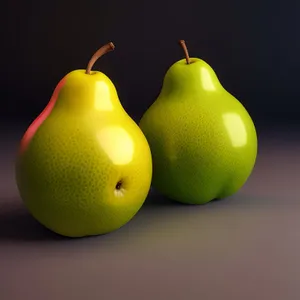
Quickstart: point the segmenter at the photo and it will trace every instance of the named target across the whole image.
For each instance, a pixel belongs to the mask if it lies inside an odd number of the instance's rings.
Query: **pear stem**
[[[95,63],[100,57],[109,52],[115,49],[115,47],[113,43],[111,42],[109,42],[97,50],[91,58],[89,62],[88,63],[86,70],[86,74],[90,74],[92,68]]]
[[[180,40],[179,43],[182,47],[185,54],[186,59],[186,63],[189,64],[190,64],[190,59],[188,51],[186,44],[184,40]]]

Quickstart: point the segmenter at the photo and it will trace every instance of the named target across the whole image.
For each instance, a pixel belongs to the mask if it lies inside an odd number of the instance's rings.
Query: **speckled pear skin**
[[[161,92],[156,100],[148,109],[140,120],[139,125],[147,139],[152,153],[153,167],[152,186],[162,194],[176,201],[188,204],[204,204],[216,198],[220,199],[234,194],[244,185],[253,170],[257,155],[257,137],[254,124],[249,114],[240,102],[223,88],[212,68],[203,60],[196,58],[191,58],[191,64],[187,64],[185,59],[178,61],[171,66],[165,76]]]
[[[64,77],[58,85],[47,107],[37,119],[30,126],[22,139],[16,165],[16,181],[22,199],[33,217],[46,227],[61,235],[71,237],[79,237],[109,233],[121,227],[133,218],[143,204],[149,191],[152,177],[152,162],[150,149],[146,139],[138,126],[124,110],[119,100],[116,89],[110,79],[104,74],[100,72],[93,72],[89,75],[85,74],[85,70],[77,70],[71,72]]]

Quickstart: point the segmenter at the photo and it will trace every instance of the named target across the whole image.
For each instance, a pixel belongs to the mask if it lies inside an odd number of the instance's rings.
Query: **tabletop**
[[[14,160],[16,147],[22,133],[21,129],[5,130],[1,133],[0,166],[0,300],[37,299],[49,300],[64,299],[114,299],[176,300],[211,299],[249,300],[258,299],[287,300],[300,298],[300,179],[299,171],[300,161],[300,136],[287,131],[273,130],[259,134],[259,150],[256,166],[251,176],[243,188],[234,196],[200,206],[182,205],[170,201],[151,189],[145,204],[133,220],[119,230],[103,236],[74,239],[60,237],[48,231],[34,220],[28,213],[21,202],[14,180]]]

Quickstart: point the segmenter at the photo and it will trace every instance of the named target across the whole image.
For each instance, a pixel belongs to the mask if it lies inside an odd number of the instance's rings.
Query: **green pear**
[[[184,41],[180,41],[185,53],[186,58],[178,61],[169,68],[165,76],[160,94],[154,103],[149,107],[140,120],[139,125],[147,139],[152,153],[153,169],[152,186],[162,194],[176,201],[188,204],[204,204],[214,199],[224,198],[234,194],[245,184],[254,167],[257,155],[257,136],[254,124],[250,116],[242,104],[222,86],[212,68],[204,60],[197,58],[190,58]]]
[[[146,139],[139,127],[129,116],[120,103],[116,89],[111,80],[104,73],[90,70],[97,59],[105,53],[114,49],[114,45],[109,43],[99,49],[92,57],[86,70],[76,70],[69,73],[59,82],[46,108],[29,127],[22,138],[16,163],[16,181],[21,197],[32,216],[47,228],[61,235],[69,237],[79,237],[104,234],[120,228],[133,218],[143,204],[150,189],[152,173],[152,161],[150,149]]]

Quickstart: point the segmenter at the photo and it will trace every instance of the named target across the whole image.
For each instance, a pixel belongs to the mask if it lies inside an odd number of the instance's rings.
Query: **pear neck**
[[[185,59],[182,60],[172,65],[167,72],[163,84],[162,93],[171,93],[174,91],[182,93],[203,93],[207,94],[210,93],[217,92],[223,89],[223,88],[216,74],[213,70],[207,63],[200,59],[196,58],[191,58],[189,64],[187,64]]]
[[[70,73],[66,76],[65,84],[59,94],[56,107],[59,109],[67,109],[68,113],[75,110],[77,114],[89,112],[112,112],[121,109],[123,109],[118,97],[115,87],[109,78],[104,74],[100,72],[92,72],[87,75],[85,70],[77,70]]]

